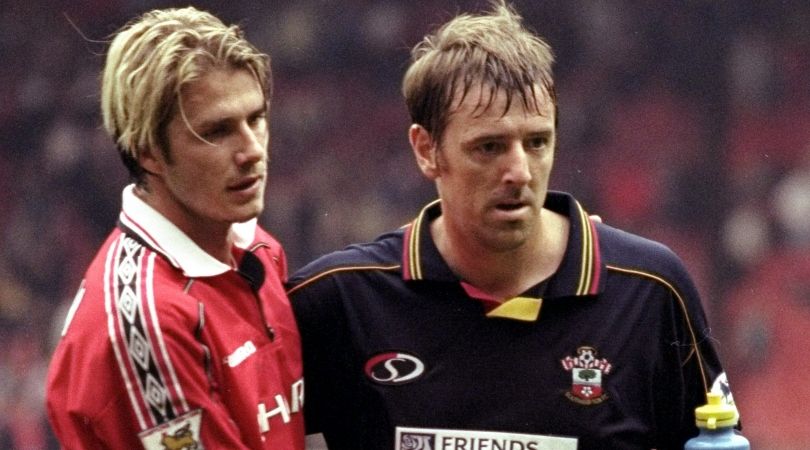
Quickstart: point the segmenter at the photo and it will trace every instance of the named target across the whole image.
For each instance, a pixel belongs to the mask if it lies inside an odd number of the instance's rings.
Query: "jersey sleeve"
[[[662,331],[660,367],[661,378],[655,396],[656,422],[660,437],[659,448],[681,449],[685,441],[698,434],[695,422],[695,408],[706,404],[708,391],[722,393],[725,402],[733,404],[733,398],[715,344],[717,340],[712,334],[700,295],[680,260],[673,256],[673,270],[667,281],[670,299],[668,303],[671,307],[668,317],[664,317],[661,323]]]
[[[197,304],[182,294],[182,286],[154,282],[149,256],[131,259],[132,267],[122,264],[115,270],[106,270],[99,276],[76,296],[70,317],[52,359],[47,382],[47,410],[54,431],[64,448],[171,448],[178,444],[197,444],[206,448],[246,448],[240,441],[239,430],[219,399],[216,386],[209,374],[208,351],[196,336],[202,316]]]

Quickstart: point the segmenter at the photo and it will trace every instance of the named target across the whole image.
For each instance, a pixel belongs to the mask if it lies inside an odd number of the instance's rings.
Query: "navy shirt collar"
[[[571,195],[559,192],[549,192],[544,207],[568,217],[570,224],[570,231],[565,255],[557,272],[548,279],[527,291],[527,295],[549,299],[559,297],[593,295],[599,293],[603,289],[605,276],[605,267],[602,261],[595,224],[582,207]],[[441,202],[437,200],[425,206],[417,217],[404,229],[402,270],[404,280],[421,281],[460,282],[440,254],[432,238],[430,230],[430,223],[441,215]]]

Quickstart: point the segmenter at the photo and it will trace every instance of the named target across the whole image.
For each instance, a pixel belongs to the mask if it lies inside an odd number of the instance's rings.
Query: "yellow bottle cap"
[[[722,394],[710,392],[706,394],[708,403],[695,409],[696,423],[698,427],[713,430],[722,427],[731,427],[736,425],[739,420],[739,413],[734,405],[723,403]]]

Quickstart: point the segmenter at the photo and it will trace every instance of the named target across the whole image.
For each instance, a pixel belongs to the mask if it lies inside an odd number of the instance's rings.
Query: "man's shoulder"
[[[549,193],[545,206],[553,211],[566,216],[577,223],[581,220],[590,222],[595,226],[596,232],[595,238],[598,242],[599,256],[604,264],[623,267],[632,267],[654,271],[677,269],[681,264],[680,258],[665,244],[613,226],[588,216],[586,212],[572,195],[564,192],[555,191]],[[582,231],[584,240],[590,239],[589,233]]]
[[[62,331],[68,338],[77,342],[96,342],[102,350],[108,345],[108,327],[99,327],[99,323],[113,323],[119,320],[135,320],[141,314],[154,314],[160,317],[161,325],[172,323],[167,317],[178,318],[178,312],[183,311],[190,318],[196,317],[196,309],[184,291],[185,279],[180,270],[172,266],[164,256],[120,229],[115,229],[109,235],[88,267],[80,284],[74,294]]]
[[[293,287],[314,278],[334,273],[348,272],[380,268],[391,269],[398,268],[401,264],[402,246],[404,229],[400,228],[384,234],[369,242],[352,244],[342,249],[319,257],[293,273],[289,280],[289,286]]]
[[[88,267],[82,284],[87,296],[95,298],[110,295],[119,297],[123,295],[133,299],[150,298],[160,299],[160,303],[187,296],[183,291],[187,278],[180,269],[170,261],[166,255],[148,245],[135,234],[117,228],[111,232]]]
[[[597,223],[596,227],[602,259],[607,266],[649,272],[669,277],[679,277],[685,275],[685,270],[679,256],[668,246],[664,243],[601,223]]]

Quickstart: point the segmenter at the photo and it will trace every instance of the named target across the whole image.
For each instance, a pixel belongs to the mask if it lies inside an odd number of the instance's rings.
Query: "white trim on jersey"
[[[113,293],[117,279],[117,275],[113,269],[113,261],[126,236],[122,235],[118,238],[118,242],[111,245],[108,252],[105,264],[104,280],[103,285],[104,289],[105,309],[107,315],[108,329],[108,333],[118,366],[134,411],[138,421],[140,429],[145,430],[148,426],[141,410],[138,400],[138,396],[136,392],[120,348],[120,344],[116,330],[117,306],[118,302],[117,297],[117,292]]]
[[[177,396],[177,400],[181,402],[182,410],[178,414],[185,414],[190,409],[177,376],[176,371],[170,359],[168,350],[167,350],[161,329],[158,315],[155,307],[154,284],[153,278],[154,276],[154,265],[157,254],[151,253],[147,264],[146,283],[147,293],[146,291],[147,304],[152,320],[152,324],[160,352]]]

